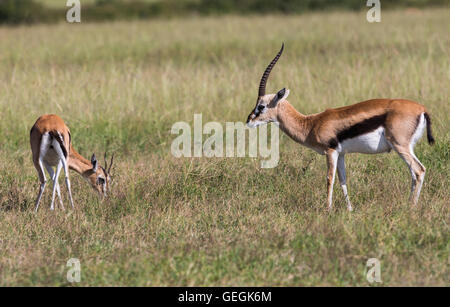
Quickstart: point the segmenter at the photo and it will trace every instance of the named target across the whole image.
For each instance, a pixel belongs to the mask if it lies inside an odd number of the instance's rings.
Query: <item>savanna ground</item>
[[[449,152],[450,9],[382,12],[382,23],[368,24],[364,13],[318,13],[295,16],[214,17],[126,22],[0,27],[0,285],[68,285],[66,261],[70,258],[81,259],[81,285],[262,286],[354,285],[366,286],[366,260],[376,256],[381,262],[382,285],[427,285],[444,286],[449,284]],[[203,113],[203,121],[243,121],[254,106],[260,76],[284,40],[287,48],[268,81],[268,92],[287,87],[292,91],[289,100],[302,113],[313,113],[375,97],[399,97],[420,101],[431,112],[436,145],[430,148],[423,137],[415,152],[428,169],[418,209],[406,203],[410,187],[409,169],[396,154],[347,156],[349,192],[356,211],[348,214],[339,185],[335,185],[335,209],[331,214],[326,211],[325,159],[280,134],[280,161],[275,169],[260,169],[258,158],[174,158],[170,152],[172,124],[178,121],[193,122],[193,113]],[[33,210],[39,182],[30,157],[29,131],[37,117],[45,113],[58,113],[71,129],[74,147],[87,158],[94,152],[100,157],[105,150],[116,155],[113,190],[108,201],[100,202],[85,181],[75,173],[70,173],[76,209],[49,211],[51,184],[47,188],[39,213],[35,214]],[[67,208],[66,188],[61,185]]]

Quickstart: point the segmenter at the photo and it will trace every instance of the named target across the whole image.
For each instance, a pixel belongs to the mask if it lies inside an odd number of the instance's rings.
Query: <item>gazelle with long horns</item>
[[[414,154],[414,146],[421,137],[426,127],[428,142],[432,145],[434,141],[431,129],[431,122],[430,117],[425,107],[415,102],[402,99],[373,99],[334,109],[328,109],[320,113],[309,115],[304,115],[300,113],[286,100],[290,91],[284,88],[276,94],[265,94],[266,83],[272,69],[280,57],[284,48],[284,43],[279,52],[266,69],[261,79],[256,106],[248,116],[247,125],[252,127],[271,122],[277,123],[284,132],[295,141],[314,150],[319,153],[326,156],[327,164],[327,208],[332,209],[332,196],[336,170],[347,204],[347,208],[351,211],[352,207],[347,190],[344,157],[346,153],[356,153],[375,154],[389,152],[393,149],[406,163],[410,169],[412,180],[410,199],[413,203],[417,204],[424,179],[426,169]]]
[[[113,163],[113,155],[108,169],[107,167],[105,152],[105,168],[100,166],[94,153],[90,162],[75,151],[72,145],[70,131],[63,121],[59,116],[52,114],[48,114],[39,117],[31,129],[30,134],[30,141],[34,165],[38,173],[40,184],[39,194],[36,200],[35,211],[38,210],[40,201],[46,185],[47,180],[45,175],[44,168],[47,170],[53,183],[53,188],[51,204],[51,210],[54,209],[55,190],[57,192],[61,208],[64,209],[59,187],[58,180],[61,169],[64,169],[65,179],[71,206],[74,207],[69,178],[69,169],[73,170],[79,174],[88,181],[93,189],[98,192],[101,197],[106,197],[111,179],[109,174]],[[56,166],[56,172],[52,169]]]

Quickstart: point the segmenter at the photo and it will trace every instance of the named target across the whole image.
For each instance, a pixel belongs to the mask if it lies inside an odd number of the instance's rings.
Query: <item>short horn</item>
[[[284,43],[282,43],[282,46],[279,52],[267,67],[262,76],[260,83],[258,96],[261,97],[265,95],[266,85],[266,83],[272,69],[277,62],[281,55],[284,49]]]
[[[111,158],[108,170],[107,171],[108,175],[109,174],[112,166],[113,165],[114,153],[113,153],[111,157]]]

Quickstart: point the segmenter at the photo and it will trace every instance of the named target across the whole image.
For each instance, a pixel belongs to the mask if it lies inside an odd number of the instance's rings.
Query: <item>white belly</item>
[[[347,139],[341,142],[338,147],[338,151],[344,153],[360,153],[373,154],[387,152],[391,150],[391,147],[385,137],[384,130],[383,126],[371,132],[353,138]]]

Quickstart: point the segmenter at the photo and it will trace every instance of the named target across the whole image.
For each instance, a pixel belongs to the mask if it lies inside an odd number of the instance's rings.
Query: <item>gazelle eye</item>
[[[258,108],[256,108],[260,111],[261,111],[266,107],[263,105],[258,105]]]
[[[99,185],[103,185],[105,182],[105,178],[99,177],[97,179],[97,184]]]

